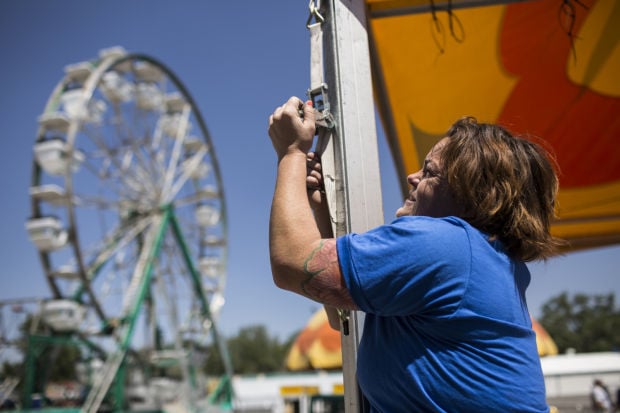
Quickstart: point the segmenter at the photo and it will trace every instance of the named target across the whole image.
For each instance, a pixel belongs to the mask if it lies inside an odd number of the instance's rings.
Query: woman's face
[[[396,217],[410,215],[437,217],[443,217],[453,215],[458,216],[461,210],[455,201],[446,179],[440,173],[442,169],[441,152],[443,148],[447,143],[449,138],[442,138],[431,150],[426,157],[423,168],[419,171],[408,176],[407,181],[412,187],[408,197],[405,200],[403,206],[396,211]]]

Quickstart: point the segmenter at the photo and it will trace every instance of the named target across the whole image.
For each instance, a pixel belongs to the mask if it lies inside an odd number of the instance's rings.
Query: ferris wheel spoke
[[[99,244],[91,247],[85,252],[85,257],[89,257],[86,266],[86,278],[88,283],[92,283],[96,281],[100,271],[111,258],[123,250],[147,228],[151,220],[150,218],[144,218],[139,220],[133,225],[126,225],[120,226],[111,231]],[[84,292],[84,286],[79,282],[74,288],[72,295],[75,299],[79,299]],[[101,306],[105,301],[105,297],[98,297]],[[113,277],[117,272],[112,272]]]
[[[129,171],[124,175],[120,173],[112,175],[108,173],[108,179],[99,186],[100,191],[98,194],[78,193],[74,190],[75,205],[79,205],[85,207],[95,207],[103,210],[108,209],[112,209],[121,207],[129,201],[142,198],[145,190],[143,186],[138,186],[137,182],[141,182],[137,179],[127,179],[132,175]],[[108,196],[104,196],[101,190],[105,190]],[[91,191],[96,188],[87,188]]]
[[[85,159],[82,164],[84,168],[90,172],[93,176],[104,176],[108,173],[107,172],[103,172],[109,167],[109,162],[108,165],[102,165],[100,166],[93,162],[94,159],[89,158],[85,158]],[[103,170],[100,168],[104,168]],[[108,159],[110,158],[105,158]]]
[[[114,256],[110,258],[110,270],[92,280],[97,284],[97,289],[99,293],[98,298],[102,304],[109,312],[111,319],[121,319],[122,315],[121,310],[124,296],[129,287],[130,280],[136,263],[138,261],[139,251],[134,251],[130,249],[124,250],[120,249]]]
[[[75,193],[73,197],[73,205],[77,207],[99,211],[101,214],[112,213],[122,216],[123,214],[133,210],[139,210],[140,200],[140,194],[134,191],[127,190],[127,188],[116,185],[108,185],[105,193],[100,189],[100,193],[94,194]]]
[[[157,122],[155,126],[155,131],[154,129],[153,137],[150,143],[149,148],[152,153],[158,153],[160,148],[160,146],[162,143],[163,137],[162,118],[160,117]]]
[[[207,152],[207,148],[203,147],[196,153],[192,155],[184,162],[186,162],[184,170],[178,178],[168,193],[166,197],[169,200],[175,198],[180,190],[184,186],[186,182],[191,176],[196,169],[201,163]]]
[[[134,157],[138,161],[135,167],[137,179],[141,180],[153,173],[152,162],[144,158],[141,148],[149,144],[150,128],[146,128],[144,133],[139,132],[141,120],[137,120],[148,116],[140,111],[134,110],[134,116],[130,119],[124,117],[124,113],[120,109],[118,103],[112,104],[114,114],[109,122],[111,128],[117,132],[112,137],[115,141],[110,143],[114,149],[109,154],[111,158],[114,153],[121,159],[120,168],[117,164],[118,169],[126,172],[129,161],[133,161]],[[144,181],[152,184],[151,179]],[[108,146],[103,143],[98,146]]]
[[[134,154],[137,161],[136,169],[137,175],[149,185],[151,191],[157,192],[160,190],[157,184],[161,175],[161,169],[158,168],[157,163],[154,159],[147,159],[151,154],[145,154],[143,149],[146,144],[146,142],[142,145],[138,144],[138,142],[132,142],[132,145],[130,153]]]
[[[211,187],[207,187],[205,188],[199,189],[194,192],[184,196],[180,196],[175,200],[174,204],[178,207],[190,205],[194,205],[200,202],[209,201],[213,201],[218,200],[221,195],[219,193],[215,188]]]
[[[162,198],[166,200],[171,200],[170,191],[177,168],[186,133],[189,121],[189,113],[190,109],[187,104],[183,109],[181,118],[179,122],[179,126],[170,157],[170,161],[168,164],[164,179],[162,190]]]
[[[174,326],[175,334],[180,322],[177,309],[178,301],[173,299],[177,293],[177,278],[173,275],[177,272],[170,268],[163,268],[159,275],[156,283],[156,287],[159,291],[159,295],[163,298],[162,303],[165,307],[164,309],[169,322],[171,326]],[[170,267],[175,263],[169,263]],[[169,256],[172,260],[174,256]]]
[[[156,183],[160,178],[163,170],[156,161],[153,153],[149,151],[152,140],[148,138],[148,134],[144,137],[140,137],[131,130],[128,126],[123,134],[126,138],[126,142],[121,142],[122,147],[126,147],[125,152],[126,157],[130,156],[135,158],[137,162],[135,166],[136,177],[142,182],[149,184],[149,189],[152,193],[158,189]],[[122,135],[119,131],[118,136]]]
[[[90,165],[88,169],[96,176],[110,176],[112,172],[109,168],[114,166],[118,172],[117,177],[122,177],[122,181],[125,186],[138,194],[150,193],[148,192],[154,188],[146,188],[145,185],[151,182],[143,179],[145,178],[135,174],[127,157],[127,155],[132,153],[131,149],[120,146],[113,148],[107,146],[103,137],[88,133],[86,135],[95,145],[98,150],[97,158],[87,158],[87,164],[92,160],[103,159],[107,161],[101,165],[104,169],[99,170],[94,163]]]
[[[109,198],[104,197],[95,195],[77,195],[77,200],[76,198],[75,204],[86,208],[94,208],[102,211],[105,210],[112,211],[116,210],[120,210],[127,207],[128,199],[124,195],[121,200]],[[122,195],[119,193],[114,193],[117,195]]]
[[[140,285],[143,281],[143,279],[150,264],[150,256],[159,251],[155,251],[160,234],[162,218],[161,216],[154,216],[145,237],[135,268],[133,272],[129,286],[124,298],[122,314],[128,314],[136,304],[136,300],[138,296]]]
[[[156,124],[152,139],[144,139],[141,143],[137,136],[131,140],[132,147],[130,153],[136,156],[139,162],[141,174],[140,179],[146,182],[159,182],[164,180],[163,189],[159,188],[159,191],[165,193],[166,188],[170,186],[170,177],[174,176],[178,165],[183,143],[189,124],[189,108],[186,107],[179,118],[178,123],[173,141],[173,147],[168,153],[168,145],[162,145],[162,121],[164,118],[160,117]],[[144,116],[137,115],[132,123],[138,124]],[[167,165],[164,160],[167,156],[170,158]],[[169,199],[172,197],[168,196],[161,199]],[[131,129],[126,134],[131,135]],[[136,125],[135,129],[141,128]]]
[[[88,274],[91,278],[102,265],[106,262],[115,254],[120,250],[124,249],[128,244],[145,231],[153,221],[153,217],[146,217],[138,220],[132,225],[122,225],[116,228],[104,239],[102,243],[91,256],[92,257],[88,266]]]

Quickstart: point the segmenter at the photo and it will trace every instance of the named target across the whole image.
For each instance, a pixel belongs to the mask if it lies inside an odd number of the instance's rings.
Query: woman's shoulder
[[[457,245],[463,247],[469,244],[472,237],[471,232],[476,230],[465,221],[456,217],[449,217],[435,218],[423,216],[404,216],[396,219],[389,224],[379,228],[378,231],[383,232],[384,236],[397,238],[401,240],[404,244],[411,243],[417,248],[423,246],[427,248],[434,244],[434,250],[440,250],[442,245],[446,248],[453,248]]]
[[[405,216],[397,218],[389,224],[396,227],[424,230],[456,232],[471,231],[480,232],[463,219],[455,216],[450,216],[438,218],[425,216]]]
[[[408,250],[423,251],[426,255],[450,253],[451,256],[459,250],[465,253],[471,252],[471,243],[487,242],[488,238],[482,233],[460,218],[452,216],[439,218],[420,216],[404,216],[396,219],[389,224],[382,225],[363,233],[350,233],[340,238],[339,244],[345,244],[352,243],[365,249],[372,248],[383,250],[391,247]]]
[[[502,245],[496,245],[490,241],[489,235],[481,231],[463,219],[455,216],[450,216],[438,218],[422,216],[404,216],[396,219],[385,228],[384,230],[390,233],[394,233],[404,237],[411,235],[417,240],[425,238],[431,243],[435,244],[439,243],[444,245],[447,248],[453,248],[458,245],[462,247],[478,245],[491,246],[497,250],[503,250]]]

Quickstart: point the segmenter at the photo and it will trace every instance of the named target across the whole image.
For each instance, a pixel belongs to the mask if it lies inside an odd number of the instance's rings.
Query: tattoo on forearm
[[[300,287],[304,295],[312,299],[322,303],[341,308],[353,310],[358,309],[344,285],[342,279],[336,274],[339,274],[338,265],[339,266],[335,239],[325,239],[320,241],[319,245],[313,249],[304,262],[303,269],[306,278],[301,282]]]
[[[306,285],[317,275],[326,269],[323,267],[318,269],[314,271],[310,270],[310,264],[313,260],[315,254],[323,248],[324,244],[324,240],[321,240],[319,245],[309,255],[304,262],[304,273],[308,276],[301,284],[301,288],[304,293],[309,296],[313,296],[306,290]]]

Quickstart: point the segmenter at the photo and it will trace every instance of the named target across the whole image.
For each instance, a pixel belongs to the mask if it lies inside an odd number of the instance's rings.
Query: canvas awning
[[[408,191],[404,176],[420,168],[420,162],[430,148],[457,118],[470,114],[485,122],[498,122],[515,132],[543,139],[556,155],[560,170],[559,218],[552,228],[554,234],[570,241],[572,250],[620,243],[620,23],[620,2],[613,0],[542,0],[517,2],[475,0],[366,0],[368,10],[370,46],[376,101],[398,174],[402,177],[403,195]]]

